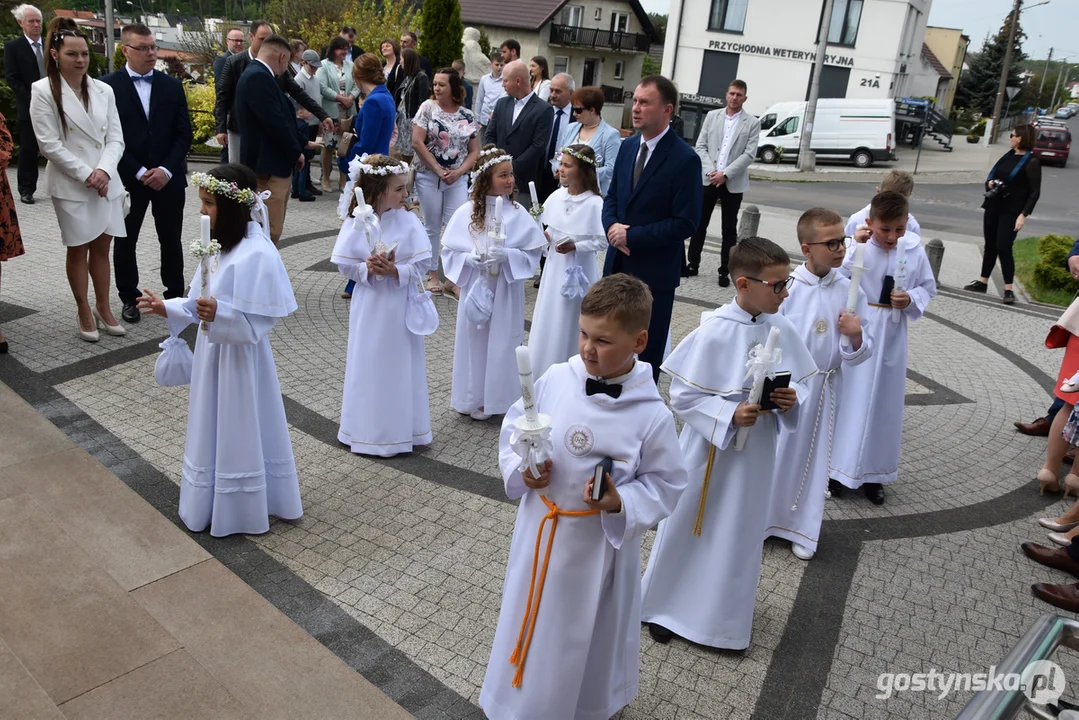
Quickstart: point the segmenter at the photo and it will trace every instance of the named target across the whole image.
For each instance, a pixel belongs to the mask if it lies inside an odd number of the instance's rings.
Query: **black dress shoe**
[[[321,196],[324,192],[319,188],[318,188],[313,185],[308,185],[308,192],[316,196]]]
[[[725,288],[730,286],[730,280],[728,272],[721,270],[718,276],[718,285]]]
[[[35,204],[35,200],[32,193],[20,193],[20,201],[25,204]]]
[[[842,498],[846,489],[847,488],[838,481],[834,479],[829,479],[828,484],[828,490],[832,497],[837,498]]]
[[[963,287],[964,290],[971,292],[986,293],[989,285],[978,280],[976,280]]]
[[[885,496],[882,484],[878,483],[865,483],[863,486],[863,490],[866,497],[874,504],[879,506],[884,504]]]
[[[1030,423],[1024,423],[1017,421],[1013,424],[1019,432],[1026,435],[1048,437],[1052,422],[1047,418],[1043,417],[1035,420]]]
[[[1016,297],[1013,291],[1005,289],[1003,297],[1003,304],[1010,305],[1014,304],[1016,301]]]
[[[121,316],[124,321],[132,324],[137,323],[141,320],[141,314],[135,303],[127,303],[125,302],[122,309]]]
[[[667,644],[674,635],[672,631],[660,625],[653,623],[648,623],[648,631],[652,638],[657,642],[663,644]]]
[[[683,277],[693,277],[698,276],[699,270],[697,266],[693,265],[689,265],[683,269],[682,274]]]
[[[4,340],[4,341],[0,342],[0,354],[8,354],[9,350],[9,346],[8,341]]]
[[[299,202],[312,202],[316,200],[314,196],[310,194],[306,195],[298,198]]]
[[[293,193],[290,195],[290,199],[297,200],[295,199],[299,199],[299,195],[297,193]]]

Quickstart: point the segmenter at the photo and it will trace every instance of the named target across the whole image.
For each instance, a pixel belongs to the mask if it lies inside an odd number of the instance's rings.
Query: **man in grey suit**
[[[546,153],[551,134],[553,113],[551,105],[537,97],[530,86],[527,67],[522,61],[516,60],[507,64],[502,72],[503,86],[507,95],[496,103],[486,128],[485,143],[493,143],[513,156],[513,167],[518,193],[517,201],[526,207],[531,207],[529,182],[536,182],[539,189],[545,173],[549,173]]]
[[[744,192],[748,189],[748,167],[756,158],[760,129],[760,120],[742,109],[747,96],[745,82],[736,79],[730,83],[726,96],[727,108],[714,110],[707,114],[694,149],[702,160],[703,202],[701,218],[696,231],[689,243],[688,260],[682,272],[683,277],[697,276],[706,234],[716,203],[721,203],[722,243],[718,283],[722,287],[728,287],[730,283],[728,268],[730,250],[737,242],[737,219]]]

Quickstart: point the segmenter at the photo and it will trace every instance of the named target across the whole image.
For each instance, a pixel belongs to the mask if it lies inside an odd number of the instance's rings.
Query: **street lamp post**
[[[114,24],[112,0],[104,0],[105,21],[106,31],[106,43],[105,41],[107,66],[110,73],[114,70],[114,41],[113,43]]]
[[[807,100],[806,110],[799,148],[797,163],[798,171],[809,172],[815,170],[815,157],[811,150],[811,141],[816,108],[819,95],[820,80],[823,69],[824,59],[826,53],[833,9],[833,0],[824,0],[822,23],[818,36],[816,55],[812,71],[810,90]]]

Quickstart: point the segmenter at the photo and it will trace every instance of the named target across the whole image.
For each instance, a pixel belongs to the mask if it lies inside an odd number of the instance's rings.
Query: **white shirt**
[[[660,133],[651,139],[641,143],[642,147],[647,146],[648,150],[648,154],[646,158],[644,168],[654,155],[657,146],[660,141],[667,133],[670,129],[670,124]],[[639,157],[640,150],[639,148],[638,157]]]
[[[535,93],[530,91],[526,96],[514,102],[514,108],[512,122],[515,124],[526,103],[531,99],[534,94]]]
[[[32,39],[24,33],[24,36],[30,44],[33,51],[37,54],[38,50],[40,50],[42,58],[44,57],[44,53],[43,36],[36,41]],[[36,43],[38,47],[34,47]]]
[[[733,142],[733,138],[735,130],[742,116],[741,110],[733,115],[724,113],[724,126],[723,139],[716,163],[717,172],[722,172],[728,164],[730,148]]]
[[[258,58],[254,58],[254,60],[264,65],[271,74],[272,76],[276,78],[276,74],[270,66],[264,61]]]
[[[135,72],[129,65],[125,65],[126,70],[131,78],[136,91],[139,98],[147,120],[149,120],[150,110],[150,103],[152,88],[152,83],[140,82],[136,82],[134,78],[143,76]],[[143,175],[149,170],[145,167],[141,167],[136,174],[136,180],[141,180]],[[159,166],[171,181],[172,173],[166,168]],[[153,69],[147,76],[153,77]]]

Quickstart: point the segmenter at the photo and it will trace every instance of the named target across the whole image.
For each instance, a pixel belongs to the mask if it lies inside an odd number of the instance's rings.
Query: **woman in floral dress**
[[[463,105],[465,92],[463,82],[458,73],[450,67],[437,70],[433,82],[433,99],[423,102],[413,119],[412,144],[415,151],[415,184],[432,250],[432,260],[428,275],[427,289],[436,295],[445,291],[457,298],[457,288],[448,279],[444,288],[439,279],[440,241],[443,225],[467,199],[467,175],[474,165],[478,154],[477,128],[472,111]]]
[[[6,172],[13,153],[13,142],[4,117],[0,114],[0,261],[5,261],[11,258],[24,254],[24,250],[14,202]],[[0,354],[8,353],[8,342],[0,330]]]

